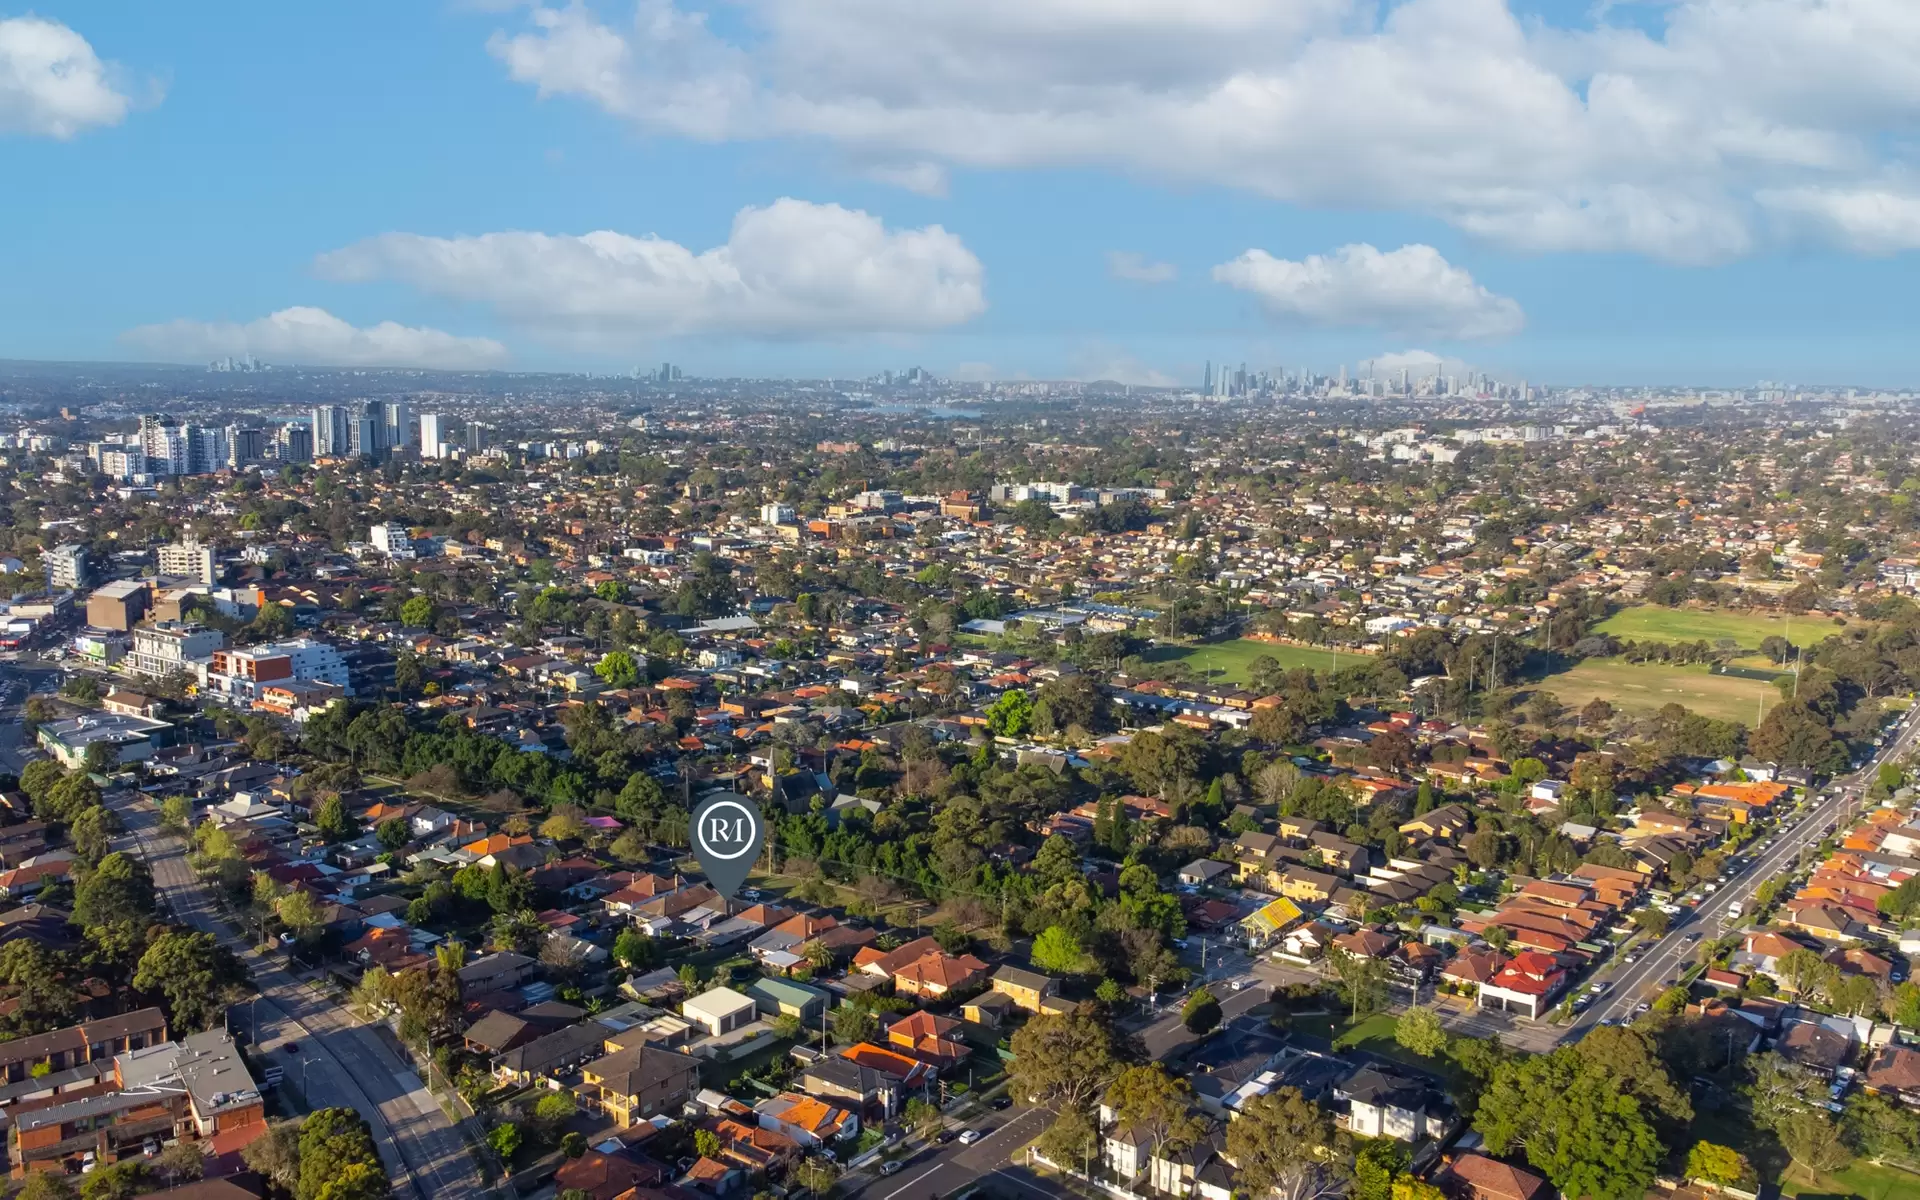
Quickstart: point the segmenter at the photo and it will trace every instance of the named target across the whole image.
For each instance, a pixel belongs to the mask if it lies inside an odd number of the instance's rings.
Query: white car
[[[976,1129],[969,1128],[960,1133],[958,1139],[959,1143],[964,1146],[973,1144],[979,1140],[980,1136],[980,1132]]]

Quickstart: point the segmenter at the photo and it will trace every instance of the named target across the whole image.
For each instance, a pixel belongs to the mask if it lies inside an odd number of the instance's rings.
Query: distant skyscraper
[[[293,422],[282,427],[276,438],[277,458],[284,464],[302,464],[311,462],[314,456],[314,438],[312,426]]]
[[[469,421],[466,427],[466,447],[469,452],[478,453],[487,449],[489,444],[489,427],[478,422]]]
[[[412,406],[409,401],[388,401],[384,406],[386,449],[399,450],[414,444],[416,430],[413,423]]]
[[[443,442],[442,415],[435,413],[424,413],[419,416],[419,453],[422,458],[437,458],[441,456],[441,447]]]
[[[357,414],[351,414],[349,420],[349,437],[348,454],[376,459],[381,455],[384,426],[382,418],[362,412]]]
[[[315,457],[322,458],[342,457],[350,453],[351,429],[348,408],[338,405],[326,405],[313,408],[312,425],[312,452]]]
[[[247,463],[258,461],[266,457],[266,436],[263,430],[229,425],[226,430],[228,457],[226,466],[236,469]]]

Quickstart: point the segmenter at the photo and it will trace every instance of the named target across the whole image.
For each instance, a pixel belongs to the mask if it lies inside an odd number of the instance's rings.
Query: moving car
[[[980,1132],[976,1129],[969,1128],[961,1132],[958,1139],[961,1145],[965,1146],[974,1144],[981,1137]]]

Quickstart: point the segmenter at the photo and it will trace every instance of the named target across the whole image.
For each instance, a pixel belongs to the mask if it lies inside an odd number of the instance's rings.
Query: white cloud
[[[575,236],[513,231],[447,239],[395,232],[322,255],[316,264],[323,275],[349,281],[394,278],[440,296],[489,305],[506,319],[551,340],[582,346],[624,347],[637,337],[710,334],[785,337],[932,331],[964,322],[984,311],[983,267],[958,237],[938,226],[890,231],[873,215],[840,207],[783,198],[764,208],[746,207],[737,214],[726,244],[698,253],[669,240],[604,231]]]
[[[1452,265],[1431,246],[1413,244],[1385,253],[1368,244],[1351,244],[1326,255],[1311,255],[1300,261],[1280,259],[1257,247],[1212,270],[1214,280],[1254,295],[1275,317],[1325,326],[1375,327],[1399,332],[1457,339],[1478,339],[1512,335],[1524,327],[1524,315],[1515,300],[1494,293],[1475,282],[1466,270]]]
[[[507,348],[491,338],[458,336],[435,329],[404,326],[390,321],[361,329],[319,308],[290,307],[247,323],[180,320],[135,328],[122,335],[122,341],[167,360],[194,361],[229,355],[250,354],[270,362],[349,367],[406,367],[455,370],[496,368],[508,360]]]
[[[109,70],[84,37],[59,22],[34,16],[0,19],[0,133],[18,133],[68,139],[90,127],[117,124],[124,118],[132,102],[109,81]]]
[[[1443,356],[1420,348],[1383,353],[1360,363],[1361,373],[1377,379],[1397,380],[1403,370],[1414,380],[1439,375],[1464,375],[1474,371],[1472,365],[1459,358]]]
[[[1784,225],[1842,244],[1863,255],[1885,255],[1920,246],[1920,192],[1907,188],[1869,184],[1857,187],[1806,187],[1764,191],[1757,196],[1761,204],[1783,220]]]
[[[701,11],[666,0],[601,0],[603,11],[576,0],[564,7],[534,7],[521,27],[495,33],[488,45],[510,76],[549,96],[581,97],[645,130],[710,141],[797,137],[824,141],[860,163],[893,162],[910,183],[940,164],[995,168],[1097,164],[1168,180],[1239,186],[1302,205],[1399,209],[1438,217],[1479,236],[1527,250],[1633,251],[1685,262],[1721,261],[1756,248],[1763,190],[1859,187],[1918,155],[1910,135],[1920,116],[1920,6],[1909,0],[1675,0],[1655,34],[1608,20],[1604,7],[1577,28],[1518,19],[1505,0],[1128,0],[734,0],[724,34]],[[1894,235],[1899,246],[1920,244],[1920,231]]]
[[[1177,278],[1177,268],[1170,263],[1147,260],[1138,253],[1126,251],[1109,251],[1107,256],[1109,273],[1113,278],[1131,282],[1154,284],[1170,282]]]

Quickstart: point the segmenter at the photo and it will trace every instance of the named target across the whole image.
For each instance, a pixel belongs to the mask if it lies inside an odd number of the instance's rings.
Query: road
[[[1920,738],[1920,719],[1903,719],[1894,736],[1866,766],[1829,784],[1835,795],[1809,810],[1790,827],[1776,833],[1773,841],[1750,865],[1703,900],[1686,923],[1670,931],[1634,966],[1600,975],[1611,983],[1604,1002],[1593,1005],[1565,1028],[1560,1040],[1575,1040],[1603,1020],[1626,1020],[1638,1004],[1648,999],[1649,985],[1677,978],[1698,947],[1722,933],[1722,914],[1737,900],[1750,915],[1753,896],[1764,881],[1792,874],[1800,851],[1824,839],[1826,826],[1859,804],[1859,792],[1872,780],[1879,765],[1909,752]]]
[[[24,737],[23,707],[28,696],[37,690],[52,690],[59,676],[50,668],[31,667],[24,663],[0,663],[0,773],[18,774],[28,762],[38,755]]]
[[[480,1194],[483,1183],[462,1138],[410,1066],[371,1029],[361,1026],[316,988],[297,979],[238,935],[230,934],[218,916],[210,893],[187,865],[181,838],[159,831],[157,810],[149,800],[118,792],[109,801],[128,827],[120,849],[134,848],[151,866],[157,887],[177,921],[213,934],[243,958],[261,996],[240,1008],[255,1025],[257,1042],[270,1054],[280,1054],[288,1081],[302,1087],[310,1107],[350,1107],[367,1120],[397,1193],[411,1191],[421,1199]],[[284,1051],[289,1042],[298,1045],[297,1054]]]
[[[927,1200],[934,1196],[948,1196],[975,1184],[998,1185],[1003,1193],[1059,1198],[1070,1194],[1052,1182],[1010,1162],[1013,1154],[1043,1131],[1054,1114],[1044,1109],[1011,1109],[1004,1112],[986,1111],[969,1120],[952,1123],[954,1128],[979,1130],[981,1137],[970,1146],[954,1142],[920,1151],[893,1175],[865,1174],[849,1175],[835,1193],[842,1198],[863,1197],[867,1200]]]

